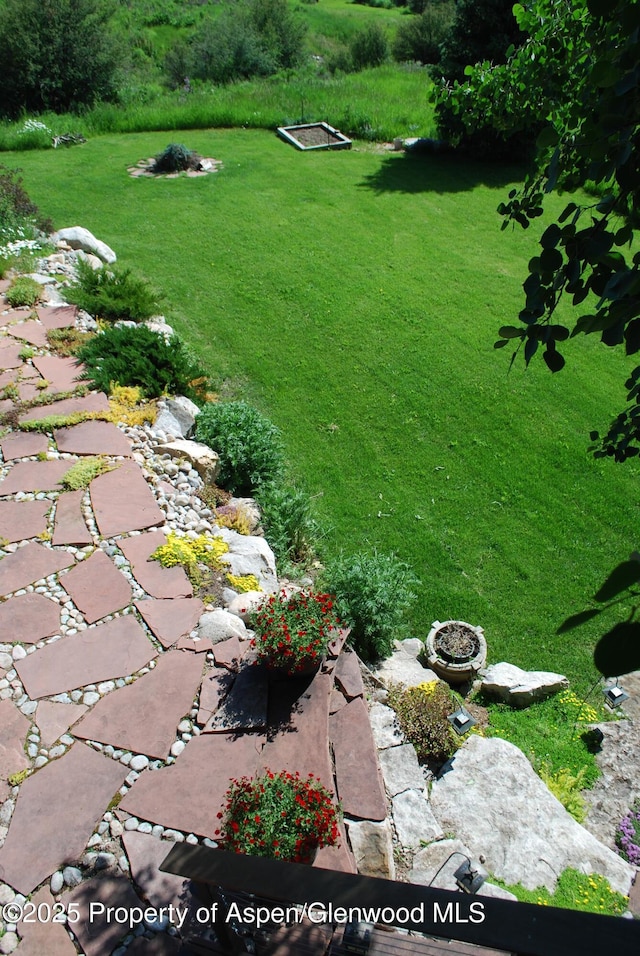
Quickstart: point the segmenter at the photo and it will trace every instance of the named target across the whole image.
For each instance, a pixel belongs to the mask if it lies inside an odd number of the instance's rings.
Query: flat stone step
[[[241,669],[224,701],[203,729],[203,733],[217,733],[235,731],[261,730],[266,728],[269,691],[269,676],[265,665],[245,665]]]
[[[165,519],[164,514],[158,505],[150,488],[145,480],[138,463],[126,460],[115,470],[99,476],[90,483],[90,493],[95,519],[101,535],[106,538],[125,533],[164,524]]]
[[[72,391],[79,383],[79,377],[83,370],[83,366],[79,366],[75,358],[71,357],[62,357],[53,355],[34,356],[31,361],[38,370],[43,378],[49,382],[48,392],[63,392]]]
[[[169,648],[181,638],[190,633],[196,626],[200,617],[204,610],[204,604],[199,598],[176,598],[168,600],[156,599],[141,600],[133,603],[154,635],[165,648]],[[211,649],[208,643],[206,649]]]
[[[40,730],[41,743],[46,747],[52,746],[67,730],[84,715],[88,709],[87,705],[49,701],[45,700],[39,702],[36,709],[34,719]]]
[[[24,341],[38,348],[48,347],[47,330],[39,321],[29,320],[28,321],[14,325],[8,330],[8,334]]]
[[[318,673],[310,683],[302,679],[290,679],[278,682],[270,696],[267,740],[262,755],[260,770],[299,772],[303,778],[313,773],[330,792],[334,793],[333,770],[329,747],[329,703],[333,681],[330,675]]]
[[[81,412],[94,413],[109,412],[110,408],[107,397],[103,393],[93,392],[86,395],[61,400],[29,409],[19,416],[20,423],[32,421],[38,421],[51,416],[66,416]]]
[[[34,592],[15,596],[0,604],[0,633],[4,642],[14,642],[19,641],[25,644],[34,644],[58,632],[60,625],[61,608],[59,604],[38,593]]]
[[[76,743],[61,758],[51,761],[31,776],[22,784],[5,843],[0,850],[0,872],[3,880],[19,892],[28,895],[57,869],[81,856],[94,827],[123,783],[128,771],[123,765],[96,752],[82,743]]]
[[[127,676],[135,673],[157,656],[157,652],[132,614],[125,615],[102,624],[91,627],[75,635],[67,636],[36,651],[16,664],[19,676],[30,698],[34,700],[62,693],[91,684]]]
[[[232,779],[255,775],[265,737],[259,734],[207,734],[193,738],[172,766],[141,775],[120,803],[120,809],[132,814],[140,819],[204,837],[214,838],[214,832],[219,824],[216,814],[223,809],[225,794]]]
[[[71,566],[75,563],[73,556],[67,553],[53,550],[35,542],[31,542],[3,558],[0,562],[0,596],[7,595]]]
[[[118,545],[131,565],[133,575],[140,586],[152,597],[160,599],[189,598],[193,596],[193,589],[183,568],[179,566],[164,568],[159,561],[149,559],[156,549],[166,543],[166,537],[163,531],[154,531],[120,540]]]
[[[78,310],[76,306],[64,306],[54,307],[38,306],[36,311],[40,320],[47,330],[67,328],[74,326]]]
[[[126,916],[127,911],[144,909],[144,905],[135,892],[130,882],[123,874],[116,876],[97,877],[84,882],[64,893],[62,898],[66,908],[71,904],[75,904],[79,913],[85,917],[73,924],[73,930],[86,956],[103,956],[113,952],[117,945],[130,931],[129,922]],[[123,917],[123,922],[111,915],[119,912]],[[91,912],[91,904],[94,904],[93,918],[88,918]],[[103,904],[98,910],[95,904]]]
[[[11,544],[22,540],[36,537],[46,532],[48,524],[48,515],[52,507],[52,502],[45,500],[28,501],[0,501],[0,539],[4,539]]]
[[[87,623],[92,624],[109,614],[113,613],[129,606],[132,599],[132,589],[129,581],[102,550],[98,549],[60,579],[60,583],[84,616]]]
[[[18,462],[12,466],[7,476],[0,483],[0,497],[11,495],[21,492],[36,492],[57,491],[61,490],[60,481],[74,463],[68,460],[52,460],[50,461],[35,461]]]
[[[205,677],[201,685],[199,702],[198,723],[203,726],[217,710],[229,691],[235,678],[227,669],[220,667],[214,667]]]
[[[48,449],[48,439],[46,435],[35,433],[18,433],[11,434],[0,440],[0,448],[5,462],[20,458],[24,458],[46,453]]]
[[[376,821],[384,821],[387,811],[383,782],[366,706],[362,698],[356,698],[329,718],[329,734],[334,754],[338,795],[344,811],[348,816]]]
[[[154,669],[131,684],[105,696],[73,730],[74,736],[98,741],[123,749],[164,760],[169,754],[170,747],[175,740],[179,722],[190,712],[201,682],[204,660],[197,655],[175,650],[160,656]]]
[[[185,907],[191,895],[190,881],[182,877],[161,871],[160,866],[169,852],[170,844],[149,834],[125,830],[122,839],[129,861],[133,879],[151,905],[157,909],[171,905]]]
[[[82,489],[77,491],[61,493],[57,499],[52,543],[55,547],[65,545],[69,546],[82,547],[93,543],[93,538],[87,527],[82,510],[82,501],[85,493]]]
[[[75,426],[58,429],[54,429],[54,439],[60,452],[81,455],[103,455],[131,457],[132,453],[130,442],[120,429],[110,422],[96,420],[83,422]]]
[[[30,762],[25,753],[26,737],[30,730],[30,720],[21,713],[10,698],[0,701],[0,802],[6,800],[10,795],[9,776],[30,768]]]
[[[62,923],[36,919],[32,922],[21,922],[19,928],[21,939],[19,947],[20,956],[76,956],[77,952],[73,943]],[[41,912],[55,914],[54,899],[48,887],[44,886],[32,898],[35,913]],[[47,908],[43,910],[39,910],[40,905]]]
[[[21,367],[24,361],[20,356],[20,352],[24,349],[24,345],[7,339],[5,340],[0,340],[0,370],[4,370]]]
[[[364,687],[357,655],[351,649],[345,648],[340,655],[337,660],[334,673],[336,682],[342,691],[345,697],[350,700],[357,697],[362,697],[364,693]]]

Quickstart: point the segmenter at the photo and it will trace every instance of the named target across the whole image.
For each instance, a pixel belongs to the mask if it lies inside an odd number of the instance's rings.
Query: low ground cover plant
[[[319,847],[337,845],[339,838],[339,813],[328,790],[312,774],[306,778],[284,771],[276,774],[268,770],[264,776],[253,778],[244,777],[232,781],[226,796],[224,811],[219,812],[220,828],[215,831],[215,835],[225,849],[242,854],[277,858],[289,862],[310,863]]]
[[[604,717],[593,705],[585,703],[570,689],[543,701],[537,702],[525,709],[514,709],[505,704],[486,702],[489,714],[489,725],[486,731],[488,736],[499,736],[518,746],[527,756],[538,773],[544,772],[548,779],[556,779],[558,788],[556,794],[563,803],[560,792],[564,792],[569,803],[575,805],[575,796],[578,790],[591,787],[600,774],[595,757],[593,736],[588,725]],[[566,786],[572,778],[577,782],[572,786]]]
[[[68,287],[65,293],[67,300],[97,318],[112,322],[123,320],[141,322],[158,313],[162,296],[144,278],[134,275],[131,269],[110,265],[94,270],[88,261],[80,259],[77,263],[77,281]]]
[[[114,466],[109,464],[109,462],[101,456],[83,458],[70,468],[62,478],[60,483],[65,490],[71,491],[82,490],[86,489],[94,478],[109,471],[113,470]]]
[[[94,387],[108,393],[115,385],[140,387],[144,397],[149,399],[158,397],[164,393],[185,395],[197,401],[203,401],[202,389],[208,387],[208,379],[198,364],[191,358],[180,339],[174,335],[169,342],[161,333],[154,332],[145,325],[107,328],[78,349],[77,353],[78,361],[84,364],[86,369],[81,377],[92,382]]]
[[[640,799],[636,799],[633,806],[620,822],[616,834],[616,843],[619,849],[621,856],[634,866],[640,867]]]
[[[515,895],[519,901],[580,911],[598,913],[602,915],[620,916],[627,910],[628,898],[612,889],[607,879],[597,873],[587,874],[569,868],[561,872],[554,892],[550,893],[544,886],[529,891],[520,885],[508,885],[499,880],[494,881],[504,886]]]
[[[349,641],[363,660],[372,661],[389,656],[393,649],[394,640],[406,636],[406,613],[415,599],[419,581],[409,566],[391,554],[384,554],[376,550],[369,552],[361,552],[351,555],[343,555],[328,564],[322,575],[322,586],[335,596],[337,609],[341,619],[351,630]]]
[[[220,460],[219,485],[237,495],[249,494],[262,485],[280,478],[284,472],[283,445],[280,430],[255,408],[244,401],[207,403],[196,420],[195,439],[206,444],[218,453]]]
[[[27,276],[18,276],[13,280],[11,285],[5,294],[6,299],[9,305],[13,308],[24,306],[33,306],[40,300],[42,289],[39,283],[33,279]]]
[[[255,635],[251,643],[257,649],[258,659],[266,663],[268,667],[282,669],[292,675],[320,663],[332,637],[332,631],[339,626],[333,597],[329,594],[312,591],[294,591],[290,593],[283,589],[270,597],[260,605],[253,617],[252,625]]]
[[[415,748],[419,761],[437,768],[444,763],[453,755],[464,739],[457,736],[447,718],[457,709],[458,703],[447,685],[440,681],[432,681],[404,690],[398,685],[393,685],[389,692],[388,703],[396,712],[402,731]]]
[[[195,538],[182,537],[173,532],[169,532],[166,543],[158,547],[150,557],[150,560],[156,560],[164,567],[168,568],[182,566],[194,587],[199,587],[203,581],[203,573],[200,566],[216,570],[222,570],[221,556],[228,552],[228,546],[222,538],[214,537],[207,535],[200,535]]]

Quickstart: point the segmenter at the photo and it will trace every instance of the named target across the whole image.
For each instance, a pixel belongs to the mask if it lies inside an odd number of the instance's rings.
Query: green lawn
[[[522,666],[564,671],[583,691],[594,676],[591,659],[595,627],[557,638],[554,630],[567,614],[582,607],[611,566],[633,549],[638,521],[637,465],[595,461],[587,453],[589,428],[606,426],[623,401],[625,357],[588,339],[572,342],[567,370],[553,378],[539,362],[525,374],[519,362],[508,376],[508,353],[492,349],[499,325],[512,321],[521,305],[520,285],[535,247],[535,234],[502,232],[495,209],[522,172],[443,159],[415,160],[360,144],[350,152],[302,154],[280,142],[273,133],[255,130],[203,131],[99,137],[68,151],[3,154],[3,163],[21,166],[27,190],[58,227],[83,224],[115,249],[122,263],[136,266],[166,293],[166,313],[227,393],[248,396],[283,429],[292,468],[316,498],[319,513],[332,529],[326,541],[329,552],[374,547],[395,551],[415,568],[423,584],[414,620],[415,633],[424,637],[433,619],[462,618],[485,627],[491,661],[507,659]],[[125,166],[158,152],[172,139],[225,162],[222,173],[198,180],[131,180]]]

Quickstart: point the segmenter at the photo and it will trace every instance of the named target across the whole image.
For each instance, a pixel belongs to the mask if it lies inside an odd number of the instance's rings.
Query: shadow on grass
[[[473,161],[467,157],[450,153],[436,155],[405,153],[401,156],[393,155],[384,158],[376,172],[366,177],[359,185],[380,194],[387,192],[419,193],[427,191],[439,193],[451,193],[469,191],[480,185],[498,188],[505,188],[524,179],[526,172],[525,165]]]

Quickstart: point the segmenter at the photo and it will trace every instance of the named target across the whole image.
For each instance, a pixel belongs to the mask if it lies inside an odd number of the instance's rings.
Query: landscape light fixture
[[[473,866],[471,860],[466,854],[459,851],[454,851],[443,862],[429,882],[428,886],[432,886],[439,875],[452,858],[456,856],[462,856],[464,861],[454,872],[453,876],[458,888],[469,894],[476,894],[485,881],[486,876]]]
[[[630,695],[622,688],[617,684],[608,686],[603,689],[603,694],[605,698],[605,702],[609,709],[614,710],[618,708],[626,701],[630,699]]]
[[[465,892],[471,894],[476,894],[485,881],[485,877],[477,870],[473,868],[470,859],[467,858],[455,871],[453,875],[458,887]]]
[[[344,929],[343,938],[343,945],[345,952],[366,956],[371,945],[374,928],[374,924],[362,921],[357,922],[353,921],[346,924]]]
[[[462,736],[476,724],[476,720],[471,715],[462,705],[456,712],[448,716],[448,720],[451,724],[454,730],[458,735]]]

